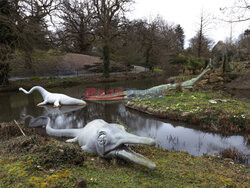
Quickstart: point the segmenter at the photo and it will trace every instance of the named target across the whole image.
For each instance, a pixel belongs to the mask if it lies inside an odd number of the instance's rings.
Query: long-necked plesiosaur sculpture
[[[103,120],[99,119],[94,120],[88,123],[84,128],[78,129],[53,129],[50,124],[50,118],[48,118],[46,126],[46,131],[48,135],[60,137],[70,137],[74,138],[66,141],[67,142],[77,142],[81,147],[81,149],[89,153],[99,154],[98,155],[104,158],[110,158],[114,157],[121,158],[128,161],[153,169],[157,166],[155,164],[145,157],[133,151],[129,146],[131,144],[135,144],[152,145],[156,144],[154,140],[150,138],[137,136],[133,134],[128,133],[122,125],[116,124],[108,123]]]
[[[120,98],[127,99],[139,97],[143,95],[154,95],[158,93],[163,93],[169,90],[173,90],[179,87],[183,88],[184,89],[188,89],[193,88],[196,82],[200,79],[209,71],[213,68],[210,59],[210,62],[204,70],[196,77],[192,79],[185,81],[181,83],[169,84],[165,84],[157,86],[144,90],[132,90],[124,91],[124,92],[113,95],[103,95],[100,97],[92,98],[90,97],[85,99],[88,100],[106,100],[110,98],[113,100],[122,99]]]
[[[64,94],[54,93],[49,92],[42,87],[40,86],[35,86],[31,88],[30,91],[26,91],[25,89],[21,88],[19,88],[19,91],[23,91],[25,94],[29,94],[36,90],[39,91],[42,96],[44,101],[36,105],[39,106],[44,105],[49,103],[54,105],[54,107],[58,107],[61,105],[86,105],[86,102],[80,99],[75,99],[77,98],[70,97]]]

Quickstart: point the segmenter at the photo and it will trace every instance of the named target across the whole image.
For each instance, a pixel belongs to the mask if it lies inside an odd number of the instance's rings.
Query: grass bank
[[[183,92],[170,92],[161,98],[156,100],[155,99],[147,98],[143,100],[137,100],[129,101],[126,105],[127,107],[147,113],[161,118],[165,118],[173,120],[182,121],[193,124],[199,125],[201,129],[228,134],[233,133],[250,133],[250,102],[242,102],[222,92],[216,91],[185,91]],[[216,100],[215,101],[210,102],[210,100]]]
[[[59,87],[65,87],[78,85],[91,84],[98,83],[115,82],[128,80],[140,80],[148,78],[155,78],[162,74],[161,73],[155,72],[142,72],[140,73],[128,73],[112,74],[111,73],[110,78],[104,78],[103,76],[97,75],[89,76],[85,76],[69,78],[65,78],[47,77],[49,78],[43,77],[45,78],[37,77],[33,77],[30,79],[20,80],[14,81],[10,81],[10,84],[5,86],[0,86],[0,92],[9,91],[14,91],[18,90],[19,87],[22,87],[28,89],[36,85],[38,85],[46,88]]]
[[[171,152],[152,147],[142,146],[132,147],[135,151],[142,154],[150,159],[157,165],[156,169],[152,171],[143,167],[120,160],[116,159],[108,160],[83,152],[77,144],[66,143],[49,138],[45,138],[38,135],[34,135],[32,130],[23,128],[27,136],[22,136],[16,125],[9,123],[1,123],[0,128],[1,132],[0,145],[1,149],[0,154],[0,187],[75,187],[80,184],[89,187],[184,187],[188,186],[203,187],[250,187],[249,170],[245,165],[235,164],[232,160],[226,159],[222,159],[216,156],[210,155],[205,155],[201,157],[192,156],[185,152],[181,152],[175,151]]]

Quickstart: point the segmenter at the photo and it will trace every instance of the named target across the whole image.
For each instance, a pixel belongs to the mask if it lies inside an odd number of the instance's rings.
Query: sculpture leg
[[[54,107],[59,107],[60,105],[59,100],[56,100],[54,103]]]
[[[66,140],[66,142],[70,143],[77,142],[78,141],[78,137],[74,137],[76,138]]]
[[[90,153],[91,153],[91,152],[86,145],[85,145],[81,146],[81,148],[82,150],[87,152]]]
[[[47,103],[47,101],[44,101],[38,104],[36,105],[39,106],[46,105]]]

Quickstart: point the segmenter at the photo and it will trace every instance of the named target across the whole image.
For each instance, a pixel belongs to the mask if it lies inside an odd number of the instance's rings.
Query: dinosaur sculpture
[[[59,107],[61,105],[86,105],[86,102],[82,100],[70,97],[64,94],[52,93],[49,92],[42,87],[38,86],[35,86],[31,88],[29,92],[22,88],[19,88],[19,91],[23,91],[25,94],[29,94],[36,90],[39,91],[42,96],[44,100],[44,101],[36,105],[39,106],[44,105],[50,103],[54,104],[54,107]]]
[[[231,62],[233,58],[236,53],[236,51],[234,47],[232,45],[226,44],[222,41],[220,41],[213,47],[212,52],[213,66],[217,68],[219,67],[219,63],[221,60],[222,64],[222,68],[223,72],[229,72],[231,69]]]
[[[102,95],[101,97],[95,96],[90,96],[85,100],[121,100],[121,97],[128,100],[132,98],[136,98],[145,97],[145,95],[149,96],[150,95],[154,96],[155,95],[160,95],[166,91],[175,89],[179,86],[185,89],[188,89],[193,88],[194,84],[209,71],[213,68],[213,66],[210,58],[210,62],[207,66],[198,76],[194,78],[183,82],[179,84],[180,83],[170,84],[165,84],[157,86],[144,90],[135,90],[125,91],[121,93],[113,95]]]
[[[94,120],[88,123],[84,128],[78,129],[53,129],[50,125],[50,118],[48,118],[46,129],[47,134],[50,135],[60,137],[74,137],[65,142],[78,142],[82,149],[83,150],[89,153],[94,153],[104,158],[109,158],[116,157],[142,165],[151,169],[153,169],[157,166],[155,164],[145,157],[135,152],[129,148],[128,144],[135,144],[154,145],[155,143],[154,139],[134,135],[127,132],[123,126],[118,124],[110,124],[100,119]]]

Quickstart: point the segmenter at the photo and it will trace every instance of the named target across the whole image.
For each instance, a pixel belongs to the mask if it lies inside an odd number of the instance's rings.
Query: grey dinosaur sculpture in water
[[[86,102],[82,100],[70,97],[64,94],[54,93],[49,92],[42,87],[40,86],[35,86],[31,88],[30,91],[26,91],[25,89],[21,88],[19,88],[19,91],[23,91],[25,94],[29,94],[36,90],[39,91],[42,96],[44,100],[44,101],[36,105],[39,106],[44,105],[50,103],[54,104],[54,107],[58,107],[61,105],[86,105]]]
[[[78,129],[53,129],[50,124],[50,118],[48,118],[46,129],[47,134],[54,136],[61,137],[74,137],[65,142],[78,142],[82,149],[83,150],[89,153],[94,153],[104,158],[109,158],[116,157],[142,165],[151,169],[153,169],[157,166],[155,164],[145,157],[135,152],[129,148],[128,144],[133,144],[154,145],[155,141],[150,138],[137,136],[133,134],[128,133],[122,125],[116,124],[110,124],[100,119],[94,120],[88,123],[84,128]]]

